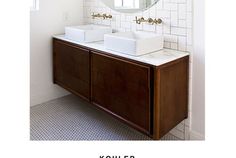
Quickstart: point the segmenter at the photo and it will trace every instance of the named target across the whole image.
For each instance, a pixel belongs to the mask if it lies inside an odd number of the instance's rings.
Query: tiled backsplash
[[[169,48],[177,50],[186,51],[191,51],[192,41],[192,0],[159,0],[156,5],[145,11],[144,12],[128,14],[121,13],[114,11],[107,7],[99,0],[84,0],[84,22],[89,23],[100,24],[112,26],[113,30],[122,31],[139,30],[155,32],[159,34],[163,34],[165,39],[164,46],[165,48]],[[159,25],[152,25],[143,23],[139,25],[134,22],[135,16],[149,18],[149,17],[154,18],[161,18],[163,21],[163,23]],[[113,20],[92,19],[91,16],[93,12],[96,13],[108,13],[113,16]]]
[[[153,32],[164,35],[164,47],[167,48],[183,51],[187,51],[192,52],[192,0],[159,0],[156,5],[147,10],[142,12],[129,14],[125,13],[121,13],[114,11],[107,7],[99,0],[84,0],[84,23],[88,23],[108,25],[112,27],[116,31],[123,31],[140,30]],[[172,130],[163,138],[172,138],[171,134],[178,138],[183,140],[188,139],[189,135],[189,119],[182,122]],[[163,23],[159,25],[141,24],[139,25],[135,23],[135,16],[147,18],[161,18],[163,21]],[[107,13],[113,16],[113,20],[92,19],[91,15],[94,13]],[[191,104],[191,57],[190,60],[190,90],[189,101]],[[191,105],[189,108],[189,117],[191,113]]]

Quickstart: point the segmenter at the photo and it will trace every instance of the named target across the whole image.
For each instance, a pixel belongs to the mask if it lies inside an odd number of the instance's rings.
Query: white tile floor
[[[68,96],[53,100],[43,104],[38,105],[31,107],[30,112],[30,139],[33,140],[150,140],[150,138],[137,131],[123,123],[122,123],[111,116],[97,109],[88,103],[73,95],[68,95]],[[180,140],[180,139],[168,133],[162,140]]]

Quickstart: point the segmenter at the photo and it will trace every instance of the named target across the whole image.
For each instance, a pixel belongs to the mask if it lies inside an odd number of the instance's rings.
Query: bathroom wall
[[[64,27],[67,25],[77,25],[83,23],[83,0],[39,0],[39,11],[30,11],[30,87],[31,95],[30,106],[42,103],[68,94],[69,93],[57,86],[52,83],[52,36],[56,34],[64,34]]]
[[[164,47],[167,48],[183,51],[187,51],[191,52],[190,67],[190,85],[192,85],[192,54],[193,50],[192,41],[192,19],[193,13],[192,4],[192,0],[159,0],[158,3],[149,9],[143,12],[138,13],[128,14],[119,13],[110,9],[103,4],[100,0],[84,0],[84,22],[86,23],[101,24],[110,26],[116,31],[123,31],[140,30],[153,32],[164,35]],[[170,136],[176,137],[180,139],[189,139],[190,129],[190,120],[192,116],[191,114],[192,108],[191,109],[192,97],[192,86],[190,86],[189,109],[189,118],[181,123],[175,128],[171,130],[168,137],[171,138]],[[135,16],[149,18],[160,18],[163,20],[163,24],[159,25],[154,25],[144,24],[138,25],[134,22]],[[92,19],[91,16],[93,12],[98,13],[107,13],[112,14],[113,18],[112,20]]]
[[[191,129],[190,138],[196,140],[200,140],[204,139],[205,135],[205,81],[205,42],[204,38],[205,34],[204,28],[205,24],[205,17],[204,19],[205,9],[204,5],[205,1],[203,0],[195,0],[194,3],[194,14],[193,27],[194,25],[193,34],[194,34],[193,39],[193,73],[193,88],[192,110]]]
[[[118,31],[141,30],[154,32],[165,35],[165,47],[168,48],[184,51],[190,51],[192,47],[192,0],[161,0],[155,5],[146,11],[138,13],[132,14],[124,14],[116,12],[112,10],[107,7],[99,0],[84,0],[84,21],[87,23],[102,24],[112,26],[113,29]],[[142,16],[146,18],[152,17],[153,18],[161,18],[164,23],[160,25],[152,25],[146,24],[136,25],[134,21],[135,16],[141,17]],[[98,13],[109,13],[113,15],[113,20],[90,19],[93,12]]]

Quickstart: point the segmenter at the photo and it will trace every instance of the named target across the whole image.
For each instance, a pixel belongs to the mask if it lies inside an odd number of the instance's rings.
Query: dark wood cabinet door
[[[150,67],[142,65],[125,60],[120,59],[115,57],[108,56],[100,53],[92,52],[91,55],[91,96],[92,102],[101,108],[111,113],[117,117],[128,123],[137,129],[148,134],[151,132],[150,117],[151,117],[150,110]]]
[[[53,44],[54,64],[54,82],[58,84],[71,92],[81,96],[89,100],[90,96],[90,59],[89,50],[84,49],[58,40],[54,40]]]

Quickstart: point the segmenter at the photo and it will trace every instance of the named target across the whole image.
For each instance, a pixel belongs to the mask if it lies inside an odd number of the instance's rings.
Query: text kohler
[[[101,156],[98,158],[135,158],[135,156]]]

